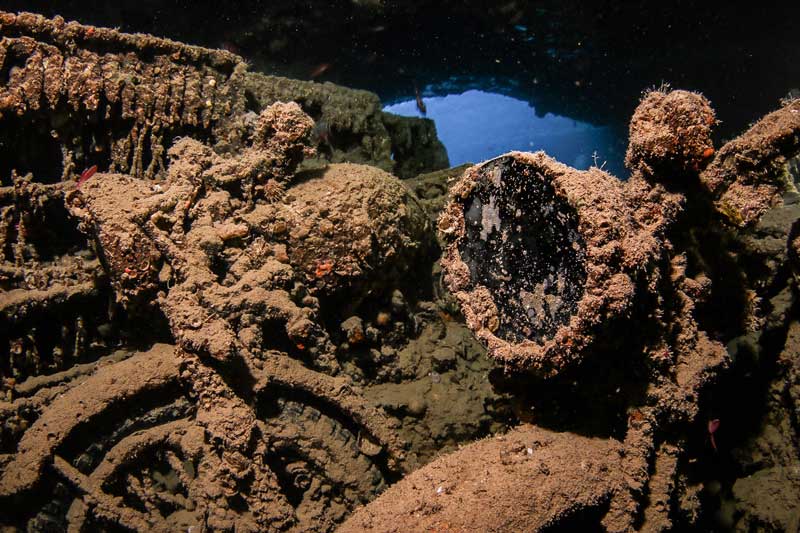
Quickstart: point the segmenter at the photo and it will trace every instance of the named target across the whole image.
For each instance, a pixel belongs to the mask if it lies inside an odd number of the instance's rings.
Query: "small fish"
[[[709,420],[708,425],[708,433],[710,438],[710,442],[715,452],[717,451],[717,448],[714,436],[714,434],[718,429],[720,425],[720,419],[712,419],[714,420]]]
[[[93,176],[98,170],[97,165],[93,165],[82,172],[77,182],[77,188],[79,188],[82,184]]]
[[[323,120],[318,120],[315,125],[312,131],[312,140],[319,145],[325,144],[331,151],[333,148],[331,144],[331,129],[329,124]]]
[[[313,79],[318,77],[330,69],[331,65],[330,63],[322,63],[317,66],[310,72],[309,77]]]
[[[426,114],[426,107],[422,98],[420,92],[416,84],[414,86],[416,102],[416,105],[419,111],[424,115]]]

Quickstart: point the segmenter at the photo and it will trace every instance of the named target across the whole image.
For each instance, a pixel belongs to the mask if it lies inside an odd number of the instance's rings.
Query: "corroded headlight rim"
[[[510,370],[531,372],[549,378],[581,360],[613,319],[627,316],[634,301],[638,287],[653,287],[654,264],[664,243],[659,237],[664,225],[664,206],[659,204],[659,194],[644,194],[641,187],[625,183],[597,168],[579,171],[556,161],[542,153],[511,152],[468,169],[451,187],[449,200],[438,222],[439,233],[446,244],[442,260],[446,283],[458,301],[469,327],[488,349],[490,356]],[[569,321],[540,342],[526,338],[519,342],[506,341],[495,333],[500,320],[499,312],[489,289],[473,280],[459,249],[466,235],[464,206],[478,186],[500,186],[504,177],[490,171],[503,157],[530,167],[535,174],[546,180],[553,189],[577,214],[578,232],[586,244],[585,257],[586,278],[583,292]],[[643,224],[644,219],[654,220],[651,225]]]

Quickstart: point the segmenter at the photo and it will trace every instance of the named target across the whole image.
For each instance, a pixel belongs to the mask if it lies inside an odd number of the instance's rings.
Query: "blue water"
[[[460,94],[423,98],[428,112],[424,116],[417,108],[415,100],[409,100],[386,106],[385,111],[404,116],[427,117],[435,122],[438,136],[445,146],[452,166],[468,163],[475,163],[492,158],[512,150],[529,151],[543,150],[560,161],[581,170],[586,169],[595,164],[620,177],[628,175],[623,167],[625,139],[621,139],[609,127],[597,126],[548,113],[542,117],[537,117],[534,108],[527,102],[499,94],[475,90],[470,90]]]

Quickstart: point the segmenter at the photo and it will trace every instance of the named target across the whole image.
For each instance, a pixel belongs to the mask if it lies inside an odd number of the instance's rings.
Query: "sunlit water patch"
[[[481,162],[512,150],[533,151],[543,150],[558,160],[579,169],[586,169],[595,164],[620,177],[628,175],[622,164],[625,144],[623,139],[609,127],[597,126],[548,113],[541,117],[536,115],[534,108],[527,102],[499,94],[470,89],[462,94],[423,98],[427,114],[421,114],[414,99],[386,106],[384,110],[398,115],[425,117],[435,121],[438,136],[446,147],[451,165],[455,166],[469,162]]]

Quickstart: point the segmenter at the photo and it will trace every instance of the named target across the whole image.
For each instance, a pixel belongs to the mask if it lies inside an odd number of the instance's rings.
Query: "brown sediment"
[[[404,181],[415,194],[432,222],[432,226],[436,226],[439,217],[447,202],[447,193],[450,184],[457,179],[472,165],[468,164],[464,164],[457,167],[447,169],[418,175],[413,178]]]
[[[30,13],[1,13],[0,22],[5,37],[2,42],[2,68],[9,70],[9,79],[0,92],[0,116],[10,114],[21,118],[46,113],[58,115],[72,111],[94,112],[105,126],[93,133],[95,153],[83,153],[83,141],[71,146],[73,139],[67,140],[62,163],[65,178],[89,161],[102,160],[101,168],[151,178],[164,167],[165,141],[185,128],[207,128],[232,112],[241,110],[244,65],[239,57],[224,51],[210,50],[144,35],[126,35],[113,30],[63,22],[63,18],[50,20]],[[64,128],[52,130],[56,137],[74,135],[64,120]],[[153,56],[147,60],[139,58],[145,52]],[[130,132],[119,136],[122,127]],[[145,146],[151,157],[145,159]]]
[[[592,439],[567,433],[557,433],[533,426],[523,425],[503,436],[487,438],[446,456],[412,473],[369,506],[358,510],[338,531],[343,532],[371,531],[390,532],[417,531],[523,531],[538,532],[579,515],[600,515],[614,492],[623,488],[622,448],[619,442],[603,439]]]
[[[266,373],[266,379],[296,386],[304,382],[302,365],[274,364],[273,359],[287,356],[273,354],[256,316],[283,322],[288,341],[312,356],[311,365],[320,368],[335,368],[326,336],[314,319],[318,303],[312,298],[298,305],[287,292],[292,281],[313,282],[322,277],[307,271],[319,265],[318,259],[309,266],[297,249],[336,258],[338,271],[347,278],[360,274],[343,268],[386,268],[383,264],[370,265],[367,261],[376,256],[392,260],[387,250],[403,251],[403,246],[416,246],[412,237],[398,238],[393,232],[398,230],[396,216],[387,221],[375,220],[375,228],[367,227],[371,207],[384,208],[403,198],[404,189],[378,170],[359,166],[333,166],[329,173],[345,190],[332,189],[312,182],[311,193],[304,192],[303,183],[293,189],[302,203],[261,204],[255,208],[250,207],[257,184],[269,179],[287,180],[299,160],[289,159],[296,150],[302,158],[301,140],[311,127],[302,127],[302,135],[292,133],[297,122],[289,118],[299,111],[297,104],[275,104],[262,114],[260,131],[269,132],[271,142],[261,142],[264,135],[257,135],[253,147],[239,158],[220,159],[197,141],[182,140],[169,152],[173,158],[168,179],[158,191],[148,187],[122,197],[121,192],[134,184],[128,176],[103,174],[98,180],[67,199],[73,210],[99,238],[101,248],[107,256],[115,250],[103,242],[116,243],[122,236],[141,235],[142,244],[126,248],[137,256],[125,261],[106,261],[112,276],[124,279],[136,264],[146,261],[152,273],[168,270],[170,278],[161,281],[161,286],[170,285],[160,300],[178,342],[184,349],[225,362],[242,356],[257,376]],[[346,227],[336,229],[342,236],[343,248],[316,249],[315,233],[318,222],[313,218],[297,216],[310,205],[308,194],[329,198],[328,208],[335,210],[338,202],[354,202],[353,206],[341,204],[333,216],[356,218],[365,230],[360,243]],[[289,255],[285,258],[275,257],[279,244],[269,238],[276,222],[275,215],[283,211],[294,216],[283,224],[290,224]],[[343,383],[324,385],[330,378],[319,374],[314,385],[300,386],[310,393],[318,393],[332,401],[349,402]],[[270,165],[249,165],[253,159],[280,163]],[[135,278],[137,291],[150,281]],[[248,169],[244,172],[221,172],[220,168]],[[124,198],[125,208],[112,203],[114,198]],[[241,315],[250,315],[250,323],[242,323]],[[293,274],[295,266],[308,277]],[[341,404],[346,411],[353,413],[351,405]],[[232,194],[221,188],[234,186]],[[252,244],[244,250],[245,238]],[[349,249],[355,257],[348,260]],[[149,257],[155,249],[158,257]]]
[[[24,491],[31,490],[40,477],[41,471],[52,458],[57,447],[75,431],[79,431],[81,426],[91,423],[92,419],[116,403],[133,401],[145,394],[153,393],[176,382],[178,377],[178,368],[171,346],[157,345],[152,350],[108,368],[105,372],[91,378],[54,401],[45,412],[28,430],[20,441],[13,460],[5,467],[0,485],[0,498]]]
[[[679,180],[684,176],[697,173],[711,158],[714,152],[711,136],[712,129],[717,121],[709,101],[702,94],[679,90],[655,90],[646,93],[637,107],[630,121],[629,144],[625,160],[626,167],[639,170],[649,176],[658,176],[662,179]]]
[[[783,345],[777,358],[777,370],[763,392],[764,409],[758,421],[758,427],[734,452],[742,473],[733,481],[731,498],[723,508],[728,525],[739,530],[754,529],[781,531],[790,531],[798,527],[798,497],[800,493],[800,479],[797,474],[800,469],[800,451],[798,447],[796,422],[800,413],[800,323],[791,318]],[[775,305],[777,311],[786,312],[785,308]],[[783,305],[791,304],[791,300],[786,300]]]
[[[356,306],[360,296],[377,288],[365,283],[389,285],[396,282],[414,262],[415,257],[421,257],[425,251],[430,228],[423,211],[402,183],[387,173],[362,165],[343,164],[330,166],[318,176],[311,177],[290,190],[291,201],[279,214],[274,223],[286,228],[286,250],[291,264],[305,275],[310,287],[327,294],[348,291],[348,296]]]
[[[339,164],[318,168],[325,159],[362,161],[389,167],[390,137],[376,96],[330,85],[301,87],[286,80],[246,74],[239,57],[165,41],[24,14],[3,16],[2,64],[10,79],[2,88],[3,126],[31,137],[7,145],[11,180],[0,188],[0,243],[3,316],[0,331],[9,335],[10,357],[0,359],[3,380],[0,407],[0,506],[21,502],[0,524],[40,530],[53,522],[76,531],[112,527],[162,530],[331,531],[359,504],[374,498],[406,469],[434,456],[437,446],[451,446],[502,424],[483,402],[499,398],[485,382],[474,388],[471,368],[483,350],[472,344],[468,359],[459,352],[469,333],[461,326],[440,337],[435,325],[452,319],[437,314],[435,303],[415,300],[426,289],[404,280],[410,270],[425,271],[424,256],[433,240],[427,215],[399,180],[373,167]],[[447,426],[446,405],[414,410],[419,423],[387,415],[365,391],[391,379],[431,381],[460,379],[475,418]],[[364,314],[361,336],[351,347],[328,328],[339,302],[352,292],[351,312]],[[406,144],[423,135],[431,154],[443,153],[430,122],[408,125],[400,119],[393,126]],[[145,353],[106,355],[116,343],[147,345],[156,339],[172,342]],[[313,109],[322,102],[322,131],[297,104],[268,101],[277,95]],[[170,369],[153,378],[149,361],[156,351]],[[377,377],[361,359],[361,350],[384,364]],[[100,170],[76,186],[81,169],[96,167]],[[425,341],[412,351],[400,350],[419,334]],[[414,438],[413,460],[399,432]],[[440,347],[435,366],[425,346]],[[316,143],[327,157],[312,161]],[[43,437],[44,426],[56,428],[50,441]],[[457,435],[444,435],[444,427],[457,427]],[[436,431],[436,443],[423,437]],[[398,286],[413,298],[408,304]]]
[[[126,219],[131,215],[131,207],[137,201],[152,194],[152,187],[147,182],[122,174],[115,175],[100,173],[82,186],[83,195],[71,202],[87,216],[82,217],[81,228],[88,233],[95,233],[99,247],[102,252],[101,258],[111,276],[111,281],[120,302],[125,304],[141,295],[141,299],[151,299],[158,285],[158,273],[161,267],[160,254],[141,229]],[[90,203],[91,196],[87,191],[101,188],[108,191],[102,202]],[[89,202],[89,206],[83,206],[84,202]]]
[[[732,225],[739,227],[751,226],[770,208],[781,202],[785,194],[797,194],[797,172],[792,176],[791,166],[800,152],[800,100],[795,99],[787,102],[779,109],[765,116],[742,135],[724,145],[717,153],[710,165],[701,174],[701,181],[713,196],[716,207]]]
[[[96,290],[96,285],[92,280],[87,282],[39,290],[35,289],[15,289],[6,293],[0,305],[0,310],[13,321],[24,319],[30,314],[36,313],[42,309],[55,306],[69,304],[80,297],[93,294]]]
[[[679,209],[680,198],[658,186],[643,192],[635,175],[627,187],[601,170],[578,171],[552,160],[543,153],[528,154],[515,152],[467,170],[451,190],[451,200],[439,221],[439,231],[447,245],[442,263],[446,273],[446,281],[460,303],[468,324],[489,349],[492,356],[513,369],[529,370],[546,376],[555,374],[581,359],[594,338],[607,323],[627,313],[638,291],[644,291],[658,283],[657,265],[664,247],[664,231]],[[486,210],[494,210],[493,198],[507,195],[517,213],[539,207],[525,204],[541,202],[545,213],[553,213],[553,227],[561,226],[553,237],[558,247],[543,254],[573,254],[572,262],[546,272],[535,271],[536,283],[527,282],[518,294],[503,292],[504,283],[493,290],[477,277],[464,257],[472,238],[467,235],[468,224],[481,224],[483,229],[479,237],[487,247],[498,246],[497,253],[509,253],[511,260],[548,261],[548,257],[537,257],[535,249],[525,249],[523,245],[504,248],[507,240],[521,238],[519,229],[506,228],[502,216],[518,216],[512,212],[500,216],[493,229],[503,232],[499,245],[488,244],[492,229],[487,230]],[[547,333],[543,335],[531,320],[519,320],[497,309],[510,301],[537,317],[549,311],[551,318],[558,308],[561,316],[550,320]],[[465,221],[465,212],[477,208],[482,210],[482,221]],[[506,267],[499,267],[494,283],[503,276],[517,276]],[[546,289],[549,297],[536,288],[543,284],[557,287],[561,294]],[[515,335],[503,334],[508,324],[518,327]]]
[[[194,446],[199,450],[198,444],[202,444],[202,433],[198,435],[198,428],[193,428],[189,421],[179,420],[150,430],[135,434],[125,439],[106,456],[100,466],[89,477],[80,472],[67,461],[59,456],[54,457],[52,466],[59,476],[80,493],[81,497],[73,502],[68,513],[69,528],[78,531],[89,526],[86,522],[90,514],[111,523],[117,523],[131,530],[140,530],[158,527],[147,515],[134,509],[126,508],[119,505],[118,498],[103,492],[103,484],[111,482],[117,470],[128,468],[131,463],[135,463],[141,455],[147,454],[153,447],[180,448],[181,441],[190,436],[200,441]],[[196,478],[186,475],[186,468],[175,453],[171,452],[169,456],[184,485],[191,488]],[[135,487],[139,489],[137,496],[147,501],[147,496],[142,489],[154,490],[154,487]],[[189,498],[198,497],[189,490]],[[188,461],[199,459],[190,455]]]
[[[368,163],[390,172],[394,164],[392,160],[391,139],[383,123],[380,100],[374,93],[346,88],[329,83],[316,83],[254,73],[247,76],[245,83],[246,95],[263,107],[282,101],[296,101],[309,113],[316,123],[315,134],[320,145],[321,156],[331,163],[349,162],[358,163]],[[345,133],[351,140],[340,140],[336,132]]]
[[[705,393],[731,361],[723,343],[735,348],[750,339],[765,351],[780,340],[794,302],[789,272],[797,266],[796,226],[797,132],[793,102],[714,155],[709,138],[715,115],[703,96],[683,91],[647,93],[633,116],[627,162],[634,174],[625,184],[596,168],[580,172],[539,154],[512,153],[467,170],[455,183],[440,222],[446,279],[478,340],[471,339],[450,298],[429,276],[430,210],[441,210],[448,172],[411,181],[421,203],[396,178],[374,167],[324,161],[364,161],[389,169],[389,148],[420,152],[409,159],[397,151],[394,168],[412,174],[440,156],[429,122],[387,118],[371,93],[246,73],[236,56],[34,16],[4,14],[0,65],[10,73],[0,98],[3,125],[22,133],[53,120],[60,171],[46,177],[34,164],[35,151],[13,154],[10,185],[0,187],[1,331],[10,337],[0,400],[0,506],[11,510],[0,524],[37,531],[63,526],[77,531],[119,527],[138,530],[332,531],[359,505],[387,493],[352,516],[342,530],[538,530],[601,525],[606,531],[667,530],[697,524],[699,486],[691,473],[703,432]],[[795,525],[784,513],[758,514],[756,492],[780,484],[783,508],[796,492],[791,424],[781,423],[780,456],[750,480],[739,480],[732,491],[743,507],[742,525]],[[774,383],[772,421],[797,419],[796,328],[792,325],[779,362],[788,386]],[[712,215],[696,221],[685,205],[702,200],[693,185],[698,174],[726,216],[729,199],[752,225],[745,231],[723,230]],[[114,341],[134,345],[118,324],[154,327],[163,315],[165,333],[143,336],[168,340],[146,352],[108,354]],[[441,457],[389,488],[404,473],[461,444],[505,427],[516,418],[536,421]],[[747,265],[736,271],[732,255],[702,248],[716,234],[732,240]],[[109,163],[78,188],[69,181],[94,158]],[[733,277],[748,291],[742,301],[725,302]],[[540,413],[541,395],[556,392],[554,413]],[[776,432],[767,424],[755,447],[766,451]],[[748,307],[710,320],[719,304]],[[71,110],[97,115],[92,119],[68,118]],[[85,236],[69,233],[77,221]]]
[[[248,101],[255,102],[262,108],[281,101],[296,101],[316,122],[314,135],[320,150],[317,159],[309,161],[308,164],[352,162],[359,164],[369,164],[391,172],[402,178],[412,178],[419,173],[446,168],[448,163],[446,150],[437,137],[434,121],[427,119],[397,116],[382,111],[380,101],[374,93],[339,86],[329,82],[321,83],[265,75],[258,73],[248,73],[245,79],[245,94]],[[230,141],[223,139],[218,146],[227,147]]]
[[[699,397],[730,360],[726,350],[697,324],[696,302],[703,299],[705,274],[687,275],[687,257],[670,242],[670,228],[681,215],[685,198],[658,183],[665,176],[651,175],[641,159],[628,182],[622,184],[598,169],[580,172],[550,160],[545,155],[512,153],[468,170],[451,190],[451,200],[440,220],[439,229],[448,245],[443,262],[447,282],[459,301],[468,324],[487,347],[491,356],[504,363],[506,371],[526,371],[551,380],[569,372],[570,380],[585,378],[580,369],[612,364],[618,350],[630,352],[631,373],[619,374],[616,393],[625,395],[623,416],[627,416],[616,478],[609,473],[605,480],[616,484],[606,493],[601,485],[580,489],[580,497],[592,502],[578,505],[580,512],[609,531],[631,531],[640,519],[656,530],[668,529],[676,493],[691,490],[678,485],[677,459],[685,450],[685,443],[673,433],[675,427],[690,427],[699,415]],[[568,263],[555,263],[549,272],[565,272],[553,291],[546,288],[535,301],[537,291],[522,287],[533,299],[502,292],[540,274],[497,258],[505,254],[522,255],[529,264],[543,261],[536,253],[549,257],[567,252]],[[407,523],[390,521],[377,503],[356,514],[354,527],[403,528]],[[616,320],[626,323],[635,304],[644,336],[629,335],[622,343],[608,338]],[[526,241],[518,236],[522,230],[513,224],[527,211],[553,216],[546,222],[562,234],[551,237],[537,229],[542,227],[539,219],[521,221],[537,240]],[[413,485],[389,489],[384,501],[428,501],[423,487]],[[465,512],[460,503],[443,499],[428,513],[455,521],[457,531],[468,527],[454,518]],[[652,155],[647,161],[670,160],[674,174],[694,169],[688,154],[677,150],[668,157]],[[553,324],[537,317],[550,306],[563,307],[555,298],[572,299],[573,306]],[[519,508],[509,493],[494,496],[492,511]],[[522,511],[526,523],[548,525],[547,511]],[[395,509],[394,520],[401,516],[414,528],[423,513]],[[561,439],[552,445],[556,453],[574,453],[576,443]],[[449,464],[480,444],[474,444],[427,467]],[[548,480],[546,472],[529,473],[529,486],[537,487]],[[481,262],[496,262],[501,268],[487,271]],[[507,525],[502,516],[491,519],[493,524]],[[592,361],[588,356],[612,358],[606,362]],[[565,485],[572,487],[581,484],[570,478]],[[702,110],[705,101],[694,98],[695,104]],[[507,303],[519,297],[516,309]],[[557,521],[569,519],[561,512]],[[492,242],[494,232],[502,238]],[[641,130],[653,127],[639,123]]]
[[[444,146],[437,137],[435,124],[433,120],[427,118],[411,117],[404,117],[383,112],[382,119],[391,139],[391,148],[394,162],[393,171],[396,175],[402,178],[412,178],[422,173],[435,170],[446,169],[449,165],[448,156]]]
[[[556,433],[534,426],[522,426],[503,436],[472,444],[439,459],[408,476],[376,501],[355,513],[343,527],[342,531],[403,531],[436,528],[458,531],[536,531],[575,520],[585,520],[587,524],[602,524],[606,531],[632,531],[641,516],[653,530],[668,530],[676,493],[692,489],[679,484],[675,459],[685,452],[685,442],[661,428],[675,424],[690,425],[698,415],[698,399],[727,361],[727,355],[719,344],[710,342],[696,330],[689,307],[676,312],[671,342],[679,347],[681,355],[647,387],[645,404],[637,404],[633,398],[628,409],[627,428],[623,442],[607,438],[588,439],[573,433]],[[653,364],[653,371],[666,363],[662,360]],[[524,501],[520,501],[521,490],[526,494]],[[678,368],[680,376],[672,374]]]
[[[210,130],[220,118],[242,108],[243,95],[237,87],[245,70],[240,59],[226,52],[203,49],[145,35],[127,35],[114,30],[69,23],[58,17],[52,20],[28,13],[1,13],[0,63],[7,78],[0,88],[0,121],[3,125],[3,182],[0,192],[0,286],[6,291],[0,298],[8,313],[3,315],[4,348],[13,360],[0,371],[5,379],[21,380],[28,376],[60,370],[87,357],[96,357],[93,347],[107,344],[111,339],[99,332],[113,329],[114,313],[108,302],[104,269],[64,208],[63,196],[83,169],[96,165],[103,171],[111,170],[151,179],[164,170],[165,148],[176,134]],[[112,280],[117,288],[136,292],[136,284],[153,286],[147,252],[133,259],[126,247],[144,242],[120,231],[116,243],[106,241],[111,259],[130,268],[129,272]],[[125,302],[133,295],[121,289],[118,297]],[[118,192],[124,197],[142,183]],[[82,185],[89,187],[99,174]],[[119,337],[118,327],[110,336]]]
[[[409,471],[427,463],[442,453],[456,450],[463,443],[462,436],[493,434],[504,430],[503,418],[509,398],[495,389],[486,376],[494,366],[480,343],[474,339],[464,324],[451,318],[427,323],[419,336],[395,353],[375,353],[376,362],[380,364],[381,380],[364,386],[364,396],[398,421],[396,430],[401,438],[409,443],[406,464]]]
[[[196,424],[205,429],[207,441],[222,449],[221,461],[213,464],[213,454],[204,455],[204,463],[212,462],[209,475],[227,498],[244,497],[249,503],[247,513],[237,512],[226,503],[214,503],[213,493],[192,496],[197,509],[212,509],[208,525],[214,528],[285,528],[298,521],[320,519],[320,528],[328,530],[367,493],[375,494],[381,484],[363,481],[384,478],[376,464],[390,472],[403,470],[404,447],[385,415],[368,404],[350,378],[329,376],[319,371],[336,372],[337,366],[330,341],[316,318],[319,302],[309,294],[299,300],[288,291],[304,291],[305,274],[296,269],[284,246],[273,240],[274,217],[283,210],[294,213],[313,205],[314,191],[297,193],[303,204],[292,205],[289,195],[302,184],[287,189],[287,198],[269,203],[259,189],[269,180],[291,182],[296,166],[307,153],[311,123],[296,104],[275,104],[263,112],[256,123],[251,146],[234,155],[219,156],[197,141],[182,139],[170,151],[171,162],[166,179],[154,185],[120,174],[101,173],[67,196],[66,203],[85,231],[95,239],[119,300],[129,306],[134,299],[155,300],[166,315],[177,343],[173,360],[181,364],[180,380],[197,396]],[[268,398],[284,393],[314,400],[358,429],[357,470],[341,470],[341,480],[353,475],[351,491],[329,513],[315,502],[313,511],[287,505],[272,466],[265,461],[271,441],[257,436],[271,434],[254,411],[239,395]],[[412,233],[405,237],[397,223],[404,215],[420,220],[416,233],[426,228],[424,215],[407,212],[406,190],[395,179],[375,168],[339,165],[325,172],[346,187],[314,186],[317,197],[329,199],[328,205],[367,225],[372,208],[397,210],[385,221],[378,216],[362,235],[369,247],[366,251],[352,242],[353,231],[334,252],[344,261],[350,251],[358,268],[385,268],[402,263],[418,245]],[[113,520],[96,482],[77,479],[66,466],[60,470],[85,495],[76,516],[92,515],[94,520]],[[162,527],[173,522],[173,515],[160,518],[151,512],[145,516],[129,515],[125,520]],[[287,222],[292,229],[305,228],[305,237],[317,223],[314,219],[293,218]],[[239,370],[229,385],[218,374],[231,366]],[[133,484],[130,489],[143,500],[150,489]],[[288,244],[303,247],[303,236],[295,236]],[[316,493],[315,499],[329,501],[332,496]],[[240,493],[245,482],[252,486],[245,495]],[[384,255],[386,263],[369,263]],[[327,461],[324,456],[303,461]],[[291,354],[283,353],[289,343]],[[347,236],[347,228],[337,229]]]
[[[0,287],[23,298],[15,309],[43,309],[27,296],[38,298],[38,290],[50,290],[55,305],[75,280],[86,288],[77,298],[92,309],[88,317],[69,306],[82,340],[75,347],[55,346],[56,355],[50,355],[52,340],[20,320],[8,327],[8,338],[18,352],[13,370],[0,370],[17,380],[52,366],[55,371],[86,354],[90,346],[109,342],[96,331],[115,322],[114,307],[106,305],[105,272],[64,208],[63,199],[82,170],[96,165],[100,171],[80,186],[89,188],[106,173],[120,173],[132,177],[110,200],[106,212],[118,207],[115,198],[148,192],[138,178],[163,179],[166,173],[167,149],[177,136],[190,134],[213,139],[221,152],[236,150],[269,132],[259,130],[255,113],[242,113],[249,103],[244,88],[245,77],[250,95],[257,94],[254,105],[264,106],[272,97],[298,101],[311,108],[322,104],[324,117],[335,125],[330,141],[340,148],[335,161],[355,160],[375,164],[387,159],[391,140],[382,125],[377,96],[332,85],[301,87],[292,81],[246,73],[242,59],[227,52],[194,47],[146,35],[132,35],[26,13],[2,15],[2,68],[10,77],[0,88],[4,132],[14,132],[2,140],[5,178],[0,189]],[[158,276],[169,275],[152,262],[153,251],[134,254],[127,246],[147,245],[138,229],[117,230],[118,241],[109,242],[107,233],[99,236],[114,264],[112,283],[118,300],[132,313],[149,314]],[[285,150],[271,150],[271,159],[240,155],[235,164],[216,158],[211,173],[242,183],[248,194],[275,200],[282,198],[294,164],[310,155],[308,139],[301,140],[301,154],[285,145]],[[242,224],[222,224],[218,231],[225,239],[241,238]],[[290,135],[311,136],[313,125],[304,114]],[[358,137],[364,153],[346,147],[338,140]],[[271,178],[259,183],[254,182],[267,166],[272,169]],[[290,139],[263,138],[264,143],[285,143]]]
[[[401,470],[404,457],[404,443],[398,436],[383,412],[377,410],[365,401],[363,394],[348,378],[331,377],[321,373],[310,371],[298,362],[283,355],[276,354],[263,362],[258,369],[253,372],[257,380],[253,388],[256,393],[269,392],[271,387],[298,390],[331,403],[345,415],[363,428],[363,432],[359,437],[371,443],[375,450],[374,456],[385,448],[389,455],[390,467]]]

